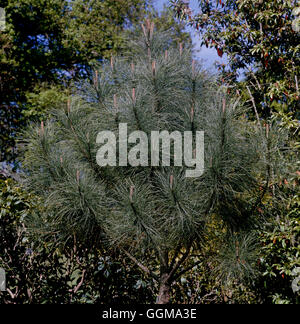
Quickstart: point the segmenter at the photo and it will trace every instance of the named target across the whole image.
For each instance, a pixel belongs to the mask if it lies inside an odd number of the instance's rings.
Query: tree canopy
[[[25,0],[18,1],[12,0],[0,1],[0,7],[5,8],[6,18],[6,26],[0,33],[0,65],[1,69],[0,90],[1,105],[0,116],[1,134],[0,132],[1,161],[14,159],[16,155],[15,146],[15,139],[16,133],[26,122],[26,117],[23,113],[31,108],[26,103],[26,93],[32,92],[39,83],[53,84],[64,84],[84,73],[90,68],[92,62],[98,61],[120,51],[123,45],[122,31],[127,27],[138,21],[144,16],[147,3],[141,0],[119,1],[92,1],[38,0],[33,1]]]
[[[193,14],[187,3],[181,0],[170,1],[178,17],[184,19],[198,31],[202,38],[202,44],[216,49],[221,58],[225,53],[228,58],[228,63],[219,66],[223,75],[220,79],[234,90],[244,90],[245,94],[256,107],[261,117],[269,117],[273,111],[289,113],[296,117],[300,107],[299,79],[300,67],[300,35],[294,27],[297,12],[296,8],[298,1],[274,0],[267,1],[255,0],[239,0],[199,1],[198,11]],[[236,83],[244,73],[246,82]]]
[[[158,303],[169,302],[171,284],[190,268],[184,265],[193,249],[201,249],[205,236],[206,225],[213,215],[217,215],[227,229],[226,233],[235,242],[245,239],[243,235],[256,223],[255,216],[262,199],[256,177],[259,173],[265,179],[265,186],[269,185],[268,177],[274,177],[278,169],[272,168],[273,162],[281,163],[279,143],[284,143],[286,137],[274,127],[261,131],[246,121],[241,105],[233,98],[227,97],[225,89],[216,87],[213,81],[192,59],[190,47],[170,45],[168,33],[154,31],[154,23],[149,20],[142,27],[142,35],[130,42],[132,50],[125,56],[113,58],[95,71],[93,83],[84,82],[65,107],[57,109],[49,120],[29,129],[25,136],[27,150],[24,164],[27,174],[26,180],[28,188],[45,199],[46,207],[43,214],[35,220],[47,232],[57,232],[63,242],[74,234],[83,240],[105,242],[123,253],[144,271],[159,283]],[[189,131],[198,144],[198,131],[205,131],[205,172],[194,179],[185,177],[189,166],[151,166],[147,150],[146,166],[141,165],[142,149],[138,142],[129,144],[136,167],[112,165],[99,167],[96,154],[99,148],[98,132],[110,130],[116,132],[118,146],[125,139],[118,137],[118,128],[123,123],[128,125],[128,132],[141,131],[151,139],[151,130],[175,132]],[[244,244],[239,247],[238,258],[229,259],[232,272],[252,272],[251,244]],[[113,148],[107,152],[109,156],[122,149]],[[153,258],[157,263],[152,269],[151,262]],[[233,256],[238,251],[233,243]],[[242,239],[234,235],[241,233]],[[284,174],[284,164],[280,169]],[[175,159],[171,153],[171,161]]]

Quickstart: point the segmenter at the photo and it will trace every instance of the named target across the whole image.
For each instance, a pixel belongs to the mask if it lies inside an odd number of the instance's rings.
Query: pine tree
[[[226,225],[226,234],[235,237],[236,233],[246,233],[251,230],[255,221],[256,210],[264,194],[258,187],[257,175],[262,176],[265,187],[269,187],[268,173],[271,177],[270,164],[273,144],[269,141],[271,130],[256,129],[253,123],[248,122],[242,105],[237,99],[228,97],[226,89],[217,87],[212,79],[192,57],[191,49],[180,44],[171,44],[167,32],[154,33],[154,24],[148,21],[142,27],[141,37],[130,41],[131,52],[119,58],[113,58],[95,70],[92,80],[80,82],[78,92],[68,102],[67,106],[54,109],[51,119],[29,129],[24,136],[27,142],[24,166],[26,170],[26,182],[29,188],[44,199],[46,208],[32,221],[47,235],[63,242],[74,236],[90,244],[106,244],[120,251],[159,285],[157,303],[166,303],[170,301],[170,286],[198,263],[186,265],[190,255],[205,245],[207,225],[213,215]],[[143,131],[151,138],[151,131],[162,130],[183,132],[191,130],[195,144],[196,131],[204,131],[205,155],[205,171],[200,177],[186,178],[187,166],[150,166],[150,152],[148,166],[119,166],[118,144],[124,139],[118,137],[119,123],[128,123],[128,132]],[[104,130],[114,131],[118,141],[116,166],[99,167],[96,160],[97,152],[101,146],[96,143],[98,133]],[[235,239],[233,265],[240,270],[252,267],[241,257],[245,252],[239,253],[239,239]],[[135,145],[129,144],[128,150]]]

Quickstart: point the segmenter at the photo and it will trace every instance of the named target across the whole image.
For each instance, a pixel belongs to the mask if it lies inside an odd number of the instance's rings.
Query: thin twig
[[[133,256],[127,251],[122,248],[121,249],[135,264],[145,272],[151,276],[156,280],[158,281],[158,276],[154,274],[151,270],[140,262]]]
[[[183,270],[180,272],[175,276],[174,277],[173,279],[174,281],[181,277],[181,276],[195,267],[201,263],[203,261],[197,261],[196,263]]]
[[[74,289],[74,294],[77,292],[83,283],[84,279],[84,277],[86,270],[84,269],[82,273],[82,276],[80,281],[76,287]]]
[[[251,99],[251,101],[253,105],[254,110],[256,115],[257,121],[260,129],[262,132],[262,128],[259,117],[256,106],[254,98],[251,92],[249,87],[247,85],[246,87],[247,89]]]

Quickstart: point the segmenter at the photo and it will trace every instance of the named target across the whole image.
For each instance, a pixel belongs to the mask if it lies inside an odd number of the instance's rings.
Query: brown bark
[[[160,285],[159,289],[159,293],[157,299],[157,304],[168,304],[170,300],[170,285],[168,281],[169,277],[170,276],[166,273],[161,275]]]

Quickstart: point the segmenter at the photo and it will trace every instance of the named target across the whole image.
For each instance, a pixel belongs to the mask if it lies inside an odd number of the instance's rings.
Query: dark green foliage
[[[257,284],[258,292],[266,302],[270,303],[285,304],[300,304],[299,292],[293,292],[292,287],[292,283],[300,274],[294,271],[300,266],[300,229],[299,196],[299,191],[296,186],[299,186],[299,173],[290,184],[286,180],[281,185],[281,192],[280,199],[271,207],[266,203],[266,210],[269,209],[270,217],[270,221],[260,233],[261,237],[260,241],[262,245],[260,256],[260,270],[262,274],[261,281]]]
[[[33,226],[39,226],[47,237],[46,223],[62,242],[74,235],[83,241],[93,245],[95,237],[112,246],[118,251],[122,252],[161,285],[157,302],[168,302],[170,285],[191,268],[184,265],[191,253],[202,249],[205,244],[207,225],[214,215],[221,220],[228,235],[251,230],[256,222],[258,208],[264,195],[259,192],[258,176],[262,177],[266,187],[272,170],[272,178],[276,174],[273,167],[282,157],[283,153],[279,144],[275,125],[265,131],[248,122],[241,104],[236,100],[227,96],[226,89],[216,87],[212,81],[191,58],[190,49],[168,43],[168,33],[155,33],[153,24],[148,20],[143,28],[143,36],[130,42],[131,52],[121,58],[114,58],[95,71],[92,84],[85,82],[79,85],[80,93],[75,94],[64,108],[56,110],[48,121],[28,130],[24,137],[28,143],[24,165],[28,175],[26,179],[28,188],[43,198],[45,208],[42,217],[34,219]],[[186,167],[99,167],[96,162],[96,153],[99,147],[96,143],[97,133],[102,130],[116,131],[120,123],[128,123],[128,133],[138,130],[143,131],[150,137],[151,130],[186,131],[205,130],[205,172],[200,178],[185,178]],[[233,272],[244,278],[242,269],[252,273],[254,260],[252,241],[242,239],[238,253],[236,247],[240,240],[233,235],[235,262],[240,263]]]
[[[257,264],[258,246],[256,237],[252,234],[252,235],[240,233],[227,238],[226,245],[224,241],[224,244],[218,256],[218,261],[217,259],[218,266],[215,270],[223,283],[228,284],[236,282],[239,283],[243,281],[243,279],[252,280],[257,276],[257,270],[256,266]],[[244,277],[239,277],[242,275]]]
[[[49,303],[124,303],[152,301],[153,297],[151,290],[151,281],[133,269],[122,256],[90,246],[84,246],[77,241],[75,237],[65,243],[63,251],[57,247],[55,233],[52,233],[52,242],[45,243],[36,235],[34,241],[26,227],[26,220],[39,211],[40,205],[36,197],[28,194],[18,185],[10,179],[0,179],[0,267],[6,271],[7,285],[7,291],[0,293],[0,304],[7,303],[15,303],[19,304],[30,303],[40,304]]]

